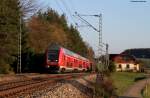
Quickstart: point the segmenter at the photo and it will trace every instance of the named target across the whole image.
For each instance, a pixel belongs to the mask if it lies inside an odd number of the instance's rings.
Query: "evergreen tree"
[[[12,70],[10,66],[11,65],[13,64],[16,59],[17,61],[18,47],[18,42],[19,26],[20,26],[19,21],[20,15],[19,17],[20,13],[20,7],[17,5],[19,4],[18,0],[8,0],[10,1],[5,0],[1,0],[0,7],[0,37],[1,35],[0,42],[0,47],[1,45],[0,50],[1,54],[0,55],[0,73],[7,73],[11,70]]]

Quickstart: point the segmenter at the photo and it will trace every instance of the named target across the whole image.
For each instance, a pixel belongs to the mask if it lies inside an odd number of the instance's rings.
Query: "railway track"
[[[84,73],[79,73],[77,74],[67,74],[57,75],[59,74],[55,75],[48,75],[45,77],[40,77],[30,78],[26,78],[21,80],[15,81],[4,83],[0,83],[0,98],[17,98],[17,97],[32,93],[36,91],[39,91],[45,89],[47,87],[48,87],[52,86],[52,90],[53,89],[53,85],[55,87],[54,85],[58,83],[61,82],[66,79],[70,79],[85,76],[83,75],[88,75]]]

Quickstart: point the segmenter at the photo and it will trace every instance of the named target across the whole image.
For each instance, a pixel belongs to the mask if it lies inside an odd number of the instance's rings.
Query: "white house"
[[[135,72],[140,71],[140,66],[136,59],[132,56],[130,55],[120,54],[118,55],[113,58],[113,60],[116,66],[116,71],[131,71]]]

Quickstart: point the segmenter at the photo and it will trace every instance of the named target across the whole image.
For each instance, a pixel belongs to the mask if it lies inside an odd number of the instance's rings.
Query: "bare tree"
[[[22,13],[22,17],[25,19],[31,16],[36,12],[38,8],[35,2],[37,1],[35,0],[19,0],[19,5]]]

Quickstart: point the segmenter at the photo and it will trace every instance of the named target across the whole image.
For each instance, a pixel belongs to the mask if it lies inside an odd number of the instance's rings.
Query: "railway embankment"
[[[92,98],[93,96],[93,84],[95,83],[95,79],[96,75],[90,75],[88,76],[82,77],[77,79],[65,80],[62,84],[62,85],[57,88],[55,88],[55,89],[48,92],[44,94],[43,94],[41,98]]]
[[[68,74],[58,75],[36,74],[24,74],[20,75],[15,75],[1,76],[0,84],[5,84],[0,86],[3,87],[5,87],[4,91],[2,90],[1,92],[6,92],[3,94],[10,98],[11,96],[11,94],[7,94],[7,89],[11,90],[14,92],[19,93],[17,94],[16,94],[15,98],[21,98],[19,97],[28,98],[73,98],[92,98],[93,94],[93,85],[95,82],[96,75],[94,74]],[[42,83],[38,82],[40,81],[44,82]],[[14,90],[10,89],[8,88],[13,88]],[[14,91],[16,90],[14,89],[18,90],[19,91]],[[18,89],[22,89],[22,91],[20,90]],[[2,93],[1,95],[3,96]],[[11,83],[12,82],[14,83]],[[30,83],[27,83],[28,82]],[[26,85],[28,86],[25,86]],[[35,86],[36,85],[38,86]],[[32,89],[29,89],[30,88]],[[23,90],[24,89],[26,90]]]

